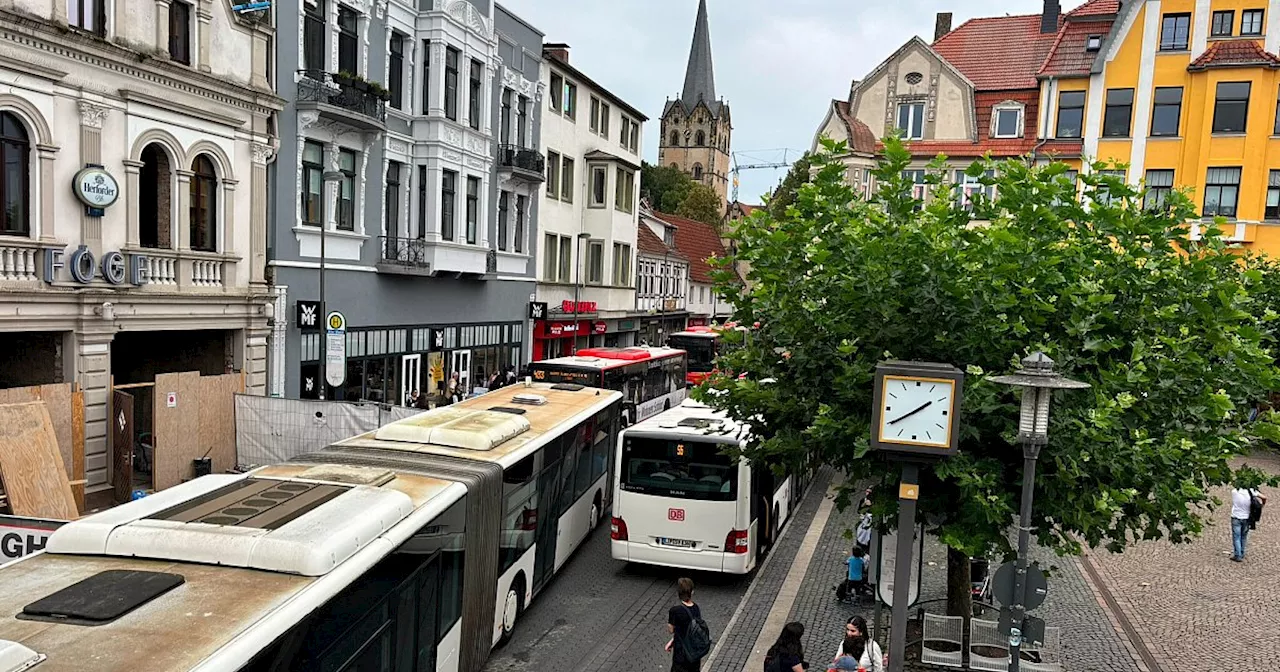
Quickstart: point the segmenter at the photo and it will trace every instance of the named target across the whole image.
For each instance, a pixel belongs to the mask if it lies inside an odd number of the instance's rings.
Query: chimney
[[[1061,8],[1059,0],[1045,0],[1044,5],[1044,10],[1042,15],[1041,34],[1057,33],[1058,29],[1058,25],[1061,14]]]
[[[939,12],[936,16],[934,40],[935,42],[942,37],[951,32],[952,28],[953,14],[949,12]]]
[[[544,54],[565,64],[569,64],[569,53],[570,45],[563,43],[548,43],[543,46]]]

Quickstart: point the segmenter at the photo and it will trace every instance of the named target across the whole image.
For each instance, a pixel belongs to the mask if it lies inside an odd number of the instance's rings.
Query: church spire
[[[682,102],[691,109],[701,99],[706,101],[709,107],[714,105],[716,98],[711,46],[706,0],[700,0],[683,90]]]

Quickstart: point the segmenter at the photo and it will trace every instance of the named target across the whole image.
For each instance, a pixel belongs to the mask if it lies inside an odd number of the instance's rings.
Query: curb
[[[1081,574],[1098,600],[1099,605],[1106,611],[1113,627],[1141,672],[1165,672],[1148,649],[1135,628],[1105,583],[1099,571],[1088,555],[1080,555],[1076,560],[1081,570]]]

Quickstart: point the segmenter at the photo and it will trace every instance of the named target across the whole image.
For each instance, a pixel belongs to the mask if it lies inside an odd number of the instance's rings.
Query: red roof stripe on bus
[[[664,352],[660,357],[655,357],[651,351],[640,348],[588,348],[578,350],[575,356],[580,357],[592,357],[604,359],[635,361],[642,361],[652,359],[659,359],[678,355],[681,351]]]

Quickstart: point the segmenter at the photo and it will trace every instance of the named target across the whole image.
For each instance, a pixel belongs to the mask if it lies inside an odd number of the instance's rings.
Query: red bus
[[[718,328],[707,326],[690,326],[683,331],[672,333],[668,339],[668,347],[685,350],[688,354],[688,371],[685,379],[690,386],[702,383],[715,368],[715,360],[721,352],[722,342]]]
[[[623,393],[622,413],[624,426],[643,420],[662,411],[679,405],[686,398],[686,379],[687,354],[684,350],[662,347],[630,347],[626,348],[589,348],[579,350],[576,355],[538,361],[529,364],[534,382],[570,383],[615,390]]]

